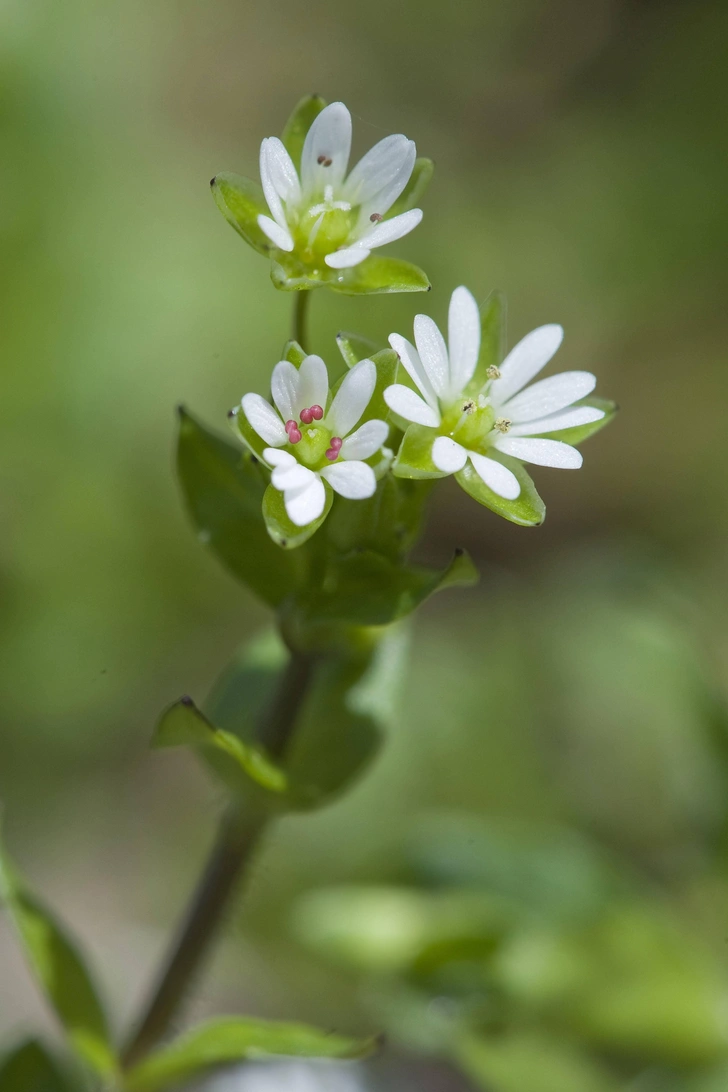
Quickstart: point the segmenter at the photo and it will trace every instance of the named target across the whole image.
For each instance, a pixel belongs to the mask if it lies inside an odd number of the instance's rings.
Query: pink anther
[[[335,436],[331,438],[330,444],[331,448],[337,451],[341,449],[343,442],[341,438]]]
[[[323,418],[324,412],[321,406],[317,404],[315,404],[310,407],[310,412],[314,420],[320,421]]]
[[[285,429],[286,433],[290,433],[291,429],[297,429],[297,421],[290,419],[285,423]]]
[[[294,424],[294,427],[289,430],[288,434],[289,440],[291,444],[296,444],[301,441],[302,435],[300,431]]]
[[[330,461],[337,461],[339,454],[339,449],[329,448],[325,453],[325,457]]]
[[[313,419],[313,414],[311,408],[303,408],[300,413],[300,418],[303,423],[307,425],[312,423]]]

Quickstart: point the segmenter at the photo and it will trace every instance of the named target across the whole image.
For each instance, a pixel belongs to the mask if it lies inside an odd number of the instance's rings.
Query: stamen
[[[501,417],[495,420],[494,424],[494,428],[504,434],[508,432],[511,426],[512,422],[511,420]]]
[[[492,365],[487,368],[486,374],[489,379],[493,380],[497,379],[501,377],[501,373],[499,367]]]
[[[332,437],[330,443],[330,447],[325,453],[325,457],[330,461],[336,461],[339,455],[343,442],[343,440],[339,437]]]
[[[311,424],[313,420],[313,415],[311,409],[307,408],[303,408],[300,413],[300,418],[303,423],[307,425]]]
[[[336,450],[340,450],[343,444],[342,438],[336,436],[332,437],[329,445]]]
[[[383,215],[376,212],[371,214],[369,218],[372,223],[377,223],[383,220]]]
[[[302,435],[300,431],[297,427],[293,427],[288,433],[289,441],[292,444],[297,444],[302,439]]]
[[[310,407],[310,411],[314,420],[320,420],[323,418],[324,412],[321,406],[317,404]]]
[[[285,431],[288,433],[292,429],[297,429],[297,423],[294,419],[289,419],[285,424]]]
[[[467,399],[463,404],[462,409],[462,413],[469,415],[475,410],[475,402],[471,399]]]
[[[332,164],[332,159],[325,154],[320,154],[317,159],[317,163],[325,167],[330,167]]]

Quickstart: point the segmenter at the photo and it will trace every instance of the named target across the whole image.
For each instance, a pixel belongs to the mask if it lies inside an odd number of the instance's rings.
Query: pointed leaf
[[[371,358],[378,350],[376,343],[360,335],[341,331],[336,337],[337,345],[348,368],[352,367],[362,359]]]
[[[426,157],[419,157],[415,162],[413,172],[405,189],[386,214],[384,219],[389,219],[420,205],[421,199],[430,183],[434,172],[434,162]]]
[[[331,508],[333,500],[333,490],[324,480],[325,498],[324,510],[319,518],[302,527],[295,525],[288,517],[285,508],[283,493],[270,484],[267,488],[263,498],[263,516],[268,534],[276,545],[286,551],[294,550],[304,544],[318,529],[325,520]]]
[[[110,1077],[117,1072],[117,1060],[110,1036],[105,1014],[86,967],[74,945],[48,909],[28,893],[4,851],[0,846],[0,897],[23,945],[27,961],[65,1030],[71,1044],[80,1057],[100,1075]]]
[[[188,1081],[197,1075],[214,1068],[236,1062],[270,1056],[287,1056],[309,1058],[349,1059],[364,1057],[376,1048],[376,1040],[360,1040],[318,1030],[305,1025],[278,1023],[252,1019],[222,1018],[194,1028],[132,1069],[125,1081],[126,1092],[152,1092]]]
[[[487,455],[505,465],[517,478],[521,487],[521,493],[516,500],[504,499],[487,487],[469,462],[456,476],[456,480],[467,493],[477,501],[508,520],[522,526],[537,526],[543,523],[545,516],[545,506],[538,493],[530,476],[521,463],[514,459],[492,449]]]
[[[393,474],[398,477],[412,479],[437,479],[449,476],[444,472],[440,471],[435,465],[432,459],[432,448],[435,440],[439,434],[438,429],[416,424],[409,424],[392,467]]]
[[[367,626],[387,625],[409,614],[432,594],[452,586],[470,586],[477,582],[478,574],[468,554],[458,549],[449,565],[442,571],[394,563],[371,550],[341,558],[329,571],[323,588],[318,591],[307,605],[311,619],[334,621]]]
[[[233,574],[271,606],[276,606],[306,579],[308,560],[303,553],[294,557],[277,548],[267,533],[262,508],[266,487],[266,476],[259,465],[239,447],[209,431],[181,409],[178,454],[178,472],[189,513],[201,539]]]
[[[259,226],[258,219],[259,214],[269,215],[268,207],[260,184],[241,176],[227,172],[221,172],[211,180],[211,188],[216,204],[230,225],[259,253],[269,255],[274,248],[271,242]]]
[[[232,760],[235,768],[230,777],[235,786],[239,785],[241,774],[259,787],[276,794],[284,793],[287,788],[286,775],[266,757],[260,749],[244,742],[232,733],[215,727],[194,704],[190,698],[183,698],[168,708],[162,715],[156,729],[152,746],[158,749],[183,745],[217,750]],[[229,762],[218,765],[223,772],[228,770]]]
[[[331,271],[337,274],[329,286],[332,290],[346,294],[373,294],[429,291],[431,287],[429,280],[423,270],[411,263],[396,258],[384,257],[373,254],[363,262],[350,269]]]
[[[574,446],[580,444],[600,430],[611,421],[618,411],[618,407],[615,402],[595,397],[589,397],[575,404],[577,406],[587,406],[602,409],[606,415],[600,420],[583,425],[561,430],[543,435],[550,439],[558,440]]]
[[[282,135],[282,141],[292,159],[296,170],[300,172],[301,157],[305,138],[314,120],[327,104],[321,96],[314,94],[305,97],[299,102],[288,119]]]
[[[36,1040],[28,1040],[5,1056],[0,1065],[0,1092],[72,1092],[71,1084],[58,1066],[55,1060],[42,1043]]]

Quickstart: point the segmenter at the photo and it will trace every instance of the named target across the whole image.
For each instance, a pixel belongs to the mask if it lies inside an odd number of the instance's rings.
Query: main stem
[[[301,290],[296,293],[295,297],[292,330],[292,336],[307,352],[308,338],[308,308],[311,294],[310,290]]]
[[[136,1030],[123,1055],[123,1064],[127,1069],[146,1054],[164,1037],[188,990],[220,926],[232,895],[254,857],[261,836],[269,819],[264,812],[235,807],[223,818],[215,845],[176,939],[171,947],[157,985]],[[299,713],[312,679],[314,661],[310,658],[293,653],[281,677],[276,694],[259,729],[259,741],[273,758],[281,759],[284,755],[297,723]]]

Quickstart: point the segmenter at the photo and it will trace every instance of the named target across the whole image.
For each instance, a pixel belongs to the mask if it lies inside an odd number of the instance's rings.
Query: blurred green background
[[[726,814],[721,708],[728,667],[725,252],[728,238],[725,47],[728,9],[724,4],[651,0],[469,0],[355,4],[165,0],[2,0],[0,7],[0,592],[0,790],[11,851],[92,948],[119,1026],[131,1013],[204,856],[221,802],[217,790],[190,756],[146,750],[157,713],[183,692],[201,698],[236,647],[265,625],[266,614],[205,552],[186,523],[173,475],[174,405],[182,401],[212,425],[249,389],[262,390],[288,332],[291,298],[272,289],[265,263],[221,220],[207,182],[220,169],[256,175],[259,140],[279,131],[297,99],[310,91],[347,102],[355,118],[355,155],[389,132],[403,131],[437,164],[421,228],[388,251],[422,264],[434,284],[431,295],[350,299],[318,292],[313,299],[313,348],[335,364],[334,333],[353,328],[383,343],[392,329],[407,333],[420,308],[444,321],[451,288],[465,282],[481,300],[497,285],[509,296],[509,343],[540,323],[558,321],[567,329],[558,367],[591,369],[623,409],[615,423],[587,445],[580,474],[535,470],[549,512],[544,528],[524,531],[477,507],[450,482],[437,492],[425,554],[443,562],[454,543],[469,549],[484,573],[480,589],[444,594],[417,617],[400,726],[376,766],[347,799],[313,817],[285,820],[273,832],[227,939],[190,1012],[247,1011],[372,1030],[356,979],[310,954],[290,933],[290,908],[299,895],[326,884],[399,880],[411,827],[445,813],[569,823],[660,884],[694,938],[723,960],[728,892],[720,851]],[[0,1044],[47,1019],[4,923],[0,923]]]

